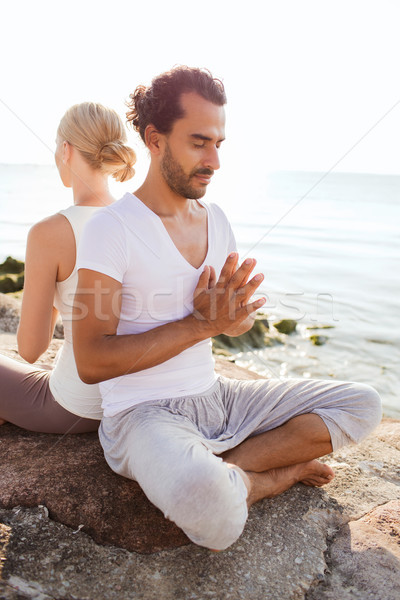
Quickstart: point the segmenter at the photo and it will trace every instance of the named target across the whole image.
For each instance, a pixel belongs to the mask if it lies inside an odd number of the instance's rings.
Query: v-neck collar
[[[163,222],[161,218],[134,194],[128,192],[128,194],[140,204],[144,211],[148,213],[157,227],[168,243],[172,250],[180,259],[184,264],[195,271],[199,271],[203,269],[205,264],[207,264],[207,260],[210,252],[210,212],[207,204],[199,199],[197,201],[206,209],[207,217],[207,250],[205,258],[200,266],[196,268],[185,258],[175,244]]]

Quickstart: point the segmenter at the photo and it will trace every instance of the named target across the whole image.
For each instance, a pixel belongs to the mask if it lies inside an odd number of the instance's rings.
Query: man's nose
[[[211,170],[216,170],[220,168],[219,150],[218,148],[214,146],[209,148],[207,155],[205,158],[204,165],[208,168],[213,169]]]

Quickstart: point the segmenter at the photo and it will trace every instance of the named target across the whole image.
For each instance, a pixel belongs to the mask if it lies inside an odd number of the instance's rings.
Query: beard
[[[191,182],[193,177],[197,174],[213,175],[213,170],[205,168],[201,169],[193,169],[188,176],[173,155],[168,144],[166,144],[164,155],[161,162],[161,172],[167,184],[173,192],[187,199],[197,199],[203,197],[206,192],[206,184],[202,187],[194,187]]]

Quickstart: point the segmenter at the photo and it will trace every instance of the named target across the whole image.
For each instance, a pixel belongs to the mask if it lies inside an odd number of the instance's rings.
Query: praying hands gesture
[[[237,252],[232,252],[228,257],[222,269],[218,281],[213,267],[207,266],[204,269],[194,293],[194,310],[193,314],[197,319],[207,322],[210,328],[210,337],[223,333],[232,336],[237,336],[249,330],[253,324],[256,310],[260,308],[265,302],[265,297],[250,302],[252,296],[264,279],[263,274],[257,274],[249,282],[249,277],[256,264],[255,259],[247,258],[238,269],[238,256]]]

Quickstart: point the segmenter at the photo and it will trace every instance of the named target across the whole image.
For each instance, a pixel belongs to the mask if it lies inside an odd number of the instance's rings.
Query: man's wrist
[[[190,327],[190,329],[194,337],[199,341],[210,338],[217,334],[215,331],[215,329],[209,321],[203,318],[199,315],[192,313],[183,319],[183,322]]]

